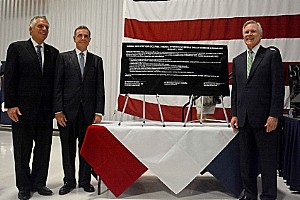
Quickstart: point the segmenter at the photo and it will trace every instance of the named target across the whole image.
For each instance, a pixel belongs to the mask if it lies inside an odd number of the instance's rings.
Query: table
[[[289,189],[293,191],[300,191],[300,123],[299,119],[284,117],[284,135],[283,140],[284,138],[283,147],[284,154],[283,157],[283,177],[286,181],[286,184],[290,186]]]
[[[147,123],[143,126],[142,122],[124,122],[120,126],[115,122],[98,125],[92,125],[88,127],[83,145],[80,153],[86,160],[112,193],[117,197],[123,193],[127,188],[149,169],[172,191],[176,194],[185,188],[194,178],[202,173],[209,172],[215,177],[235,196],[239,196],[242,191],[242,183],[240,175],[239,162],[239,156],[238,135],[228,128],[227,124],[217,123],[211,123],[208,125],[201,125],[198,123],[189,123],[184,128],[182,123],[172,122],[166,123],[165,127],[158,123]]]

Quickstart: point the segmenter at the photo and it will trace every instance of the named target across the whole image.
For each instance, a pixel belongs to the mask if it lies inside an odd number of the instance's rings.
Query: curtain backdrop
[[[50,24],[49,35],[45,42],[57,47],[61,52],[76,48],[73,39],[73,33],[76,27],[80,25],[87,25],[91,31],[91,41],[88,50],[102,57],[104,62],[105,84],[106,93],[105,110],[104,120],[115,120],[119,117],[115,116],[116,103],[119,92],[119,83],[121,46],[123,31],[123,0],[0,0],[0,60],[3,61],[6,59],[6,53],[9,43],[20,40],[28,40],[30,36],[29,33],[29,22],[32,17],[36,15],[46,15]]]

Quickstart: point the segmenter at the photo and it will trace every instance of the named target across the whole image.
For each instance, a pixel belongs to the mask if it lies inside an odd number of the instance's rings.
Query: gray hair
[[[35,27],[33,26],[37,23],[37,19],[41,19],[39,18],[43,19],[49,24],[48,20],[47,20],[46,16],[37,16],[33,17],[30,21],[30,25],[29,23],[30,27]]]
[[[262,35],[263,32],[262,27],[260,23],[253,20],[249,20],[245,22],[242,29],[242,35],[244,32],[244,30],[247,25],[252,24],[256,24],[258,28],[258,30]]]

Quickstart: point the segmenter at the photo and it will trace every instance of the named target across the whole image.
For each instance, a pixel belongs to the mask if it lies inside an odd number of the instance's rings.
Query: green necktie
[[[253,61],[253,51],[248,51],[247,66],[247,79],[249,76],[252,65]]]

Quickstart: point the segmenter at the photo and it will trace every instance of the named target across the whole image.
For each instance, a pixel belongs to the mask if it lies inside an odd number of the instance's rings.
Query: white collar
[[[259,44],[252,48],[252,52],[253,52],[255,56],[260,46],[260,42]],[[249,52],[250,51],[247,47],[247,52]]]
[[[75,49],[77,55],[78,55],[82,52],[86,58],[87,52],[87,50],[83,51],[83,52],[76,48]]]
[[[43,49],[44,47],[44,43],[40,44],[38,44],[31,36],[31,40],[32,42],[34,47],[39,46],[37,45],[41,45]]]

